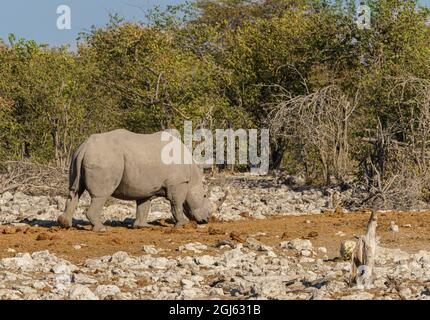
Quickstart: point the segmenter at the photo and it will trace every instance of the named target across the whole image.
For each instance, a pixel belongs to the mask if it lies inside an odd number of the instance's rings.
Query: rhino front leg
[[[108,198],[100,198],[92,197],[90,206],[87,211],[86,215],[88,219],[93,226],[93,231],[98,232],[102,232],[106,231],[106,227],[102,224],[101,219],[101,212],[104,205],[107,199]]]
[[[188,223],[189,221],[184,214],[184,209],[183,209],[186,196],[188,189],[188,184],[184,183],[184,184],[177,185],[167,189],[168,198],[170,201],[172,209],[172,213],[176,221],[175,226],[178,227],[182,226]]]
[[[147,223],[147,219],[150,209],[151,201],[149,200],[137,200],[136,203],[137,204],[136,219],[133,225],[133,228],[142,228],[151,226]]]

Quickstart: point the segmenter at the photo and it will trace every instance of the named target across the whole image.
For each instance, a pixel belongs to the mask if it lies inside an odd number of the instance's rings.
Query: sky
[[[145,21],[145,10],[159,6],[164,9],[167,5],[177,4],[185,2],[184,0],[0,0],[0,37],[7,43],[8,35],[12,33],[18,38],[22,37],[28,40],[34,40],[39,43],[46,43],[53,46],[57,46],[65,44],[70,44],[72,48],[76,46],[76,39],[80,32],[90,29],[92,25],[103,26],[108,22],[110,13],[117,13],[129,20],[136,21]],[[57,8],[62,5],[67,5],[70,9],[70,29],[58,30],[57,23],[58,17],[62,21],[61,17],[63,12],[57,14]]]
[[[65,44],[69,44],[72,48],[76,48],[76,38],[80,32],[90,29],[92,25],[101,26],[105,25],[108,21],[110,13],[117,13],[129,20],[134,21],[145,21],[145,10],[158,6],[164,8],[168,5],[183,3],[186,0],[1,0],[0,5],[0,37],[7,42],[8,36],[11,32],[18,37],[22,37],[28,40],[34,40],[39,43],[46,43],[52,46],[59,46]],[[57,28],[57,21],[61,14],[57,14],[57,8],[62,5],[69,6],[71,13],[70,25],[71,29],[67,29],[61,30]],[[421,4],[430,6],[430,0],[421,0]]]

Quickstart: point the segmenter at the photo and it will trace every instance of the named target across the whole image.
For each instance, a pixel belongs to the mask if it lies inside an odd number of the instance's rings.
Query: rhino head
[[[188,218],[196,221],[199,223],[208,223],[212,213],[212,207],[206,192],[204,190],[202,185],[198,185],[193,187],[189,190],[187,195],[185,204],[186,204],[185,212]]]

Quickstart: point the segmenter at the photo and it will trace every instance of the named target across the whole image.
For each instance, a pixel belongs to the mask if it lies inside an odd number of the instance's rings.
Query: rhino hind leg
[[[167,197],[171,204],[172,209],[172,213],[176,221],[175,226],[178,227],[182,226],[188,223],[189,221],[184,214],[184,204],[187,192],[188,192],[188,186],[187,182],[182,184],[177,185],[167,188]]]
[[[147,223],[147,219],[150,209],[151,201],[147,199],[148,200],[138,200],[136,201],[137,205],[136,215],[136,219],[133,225],[133,228],[142,228],[151,226]]]
[[[101,212],[104,205],[107,200],[107,198],[93,197],[91,199],[91,203],[86,213],[86,215],[88,219],[93,226],[93,231],[98,232],[102,232],[106,231],[106,227],[102,224],[101,219]]]
[[[58,222],[60,226],[64,228],[68,228],[72,227],[72,224],[73,216],[75,212],[79,199],[83,193],[83,190],[79,190],[78,192],[72,191],[71,190],[67,198],[66,203],[65,212],[61,215],[58,218]]]

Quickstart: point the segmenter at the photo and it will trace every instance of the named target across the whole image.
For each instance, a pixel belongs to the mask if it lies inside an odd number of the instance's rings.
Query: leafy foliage
[[[261,128],[270,126],[270,114],[293,101],[307,101],[327,88],[334,88],[345,103],[354,106],[352,115],[348,115],[348,128],[342,137],[343,159],[340,173],[329,167],[340,160],[328,159],[331,149],[334,157],[340,157],[336,145],[339,139],[327,133],[315,139],[297,139],[301,136],[300,125],[282,131],[279,124],[290,123],[293,117],[277,118],[278,132],[296,131],[289,135],[272,133],[272,168],[283,166],[290,171],[305,172],[309,181],[327,183],[330,173],[343,182],[351,178],[373,180],[368,174],[384,174],[373,160],[374,170],[364,170],[362,165],[376,154],[376,142],[383,132],[399,145],[420,148],[419,172],[426,172],[428,160],[424,154],[428,147],[427,134],[422,121],[426,116],[428,81],[430,77],[430,31],[427,24],[428,10],[420,7],[416,0],[368,0],[372,15],[371,28],[362,30],[356,25],[357,8],[355,0],[326,1],[322,0],[198,0],[161,11],[156,8],[148,13],[148,23],[130,23],[115,14],[106,26],[81,34],[77,53],[64,48],[53,48],[10,36],[8,41],[0,43],[0,158],[7,159],[28,157],[36,161],[65,166],[74,148],[90,134],[120,127],[147,134],[165,128],[182,128],[183,120],[192,120],[195,126],[210,128]],[[326,106],[337,105],[324,100],[324,107],[318,100],[312,105],[313,115],[318,115]],[[318,146],[335,146],[326,150],[323,158]],[[307,134],[318,134],[318,130],[308,128]],[[327,130],[323,121],[318,121],[321,130]],[[402,161],[413,166],[418,160]],[[336,121],[342,122],[341,113],[337,113]],[[301,117],[301,123],[312,123]]]

